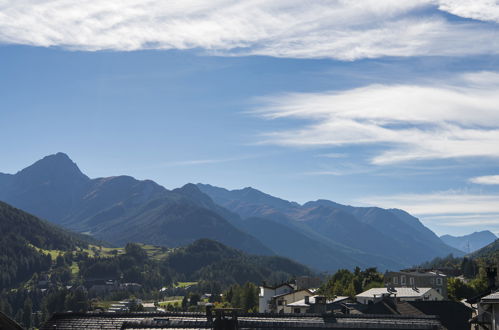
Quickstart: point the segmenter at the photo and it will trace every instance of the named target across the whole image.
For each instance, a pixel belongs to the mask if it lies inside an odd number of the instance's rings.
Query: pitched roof
[[[481,298],[482,302],[499,302],[499,291],[490,294],[483,297]]]
[[[17,323],[5,314],[0,311],[0,329],[17,330],[23,330],[23,328]]]
[[[387,288],[373,288],[356,295],[356,297],[380,297],[384,295],[395,295],[400,298],[413,298],[420,297],[426,294],[430,291],[435,289],[429,288],[423,288],[401,287],[391,288],[390,290]]]
[[[326,328],[355,330],[356,329],[410,329],[431,330],[440,329],[441,325],[437,318],[429,316],[420,316],[416,317],[410,316],[376,315],[348,315],[290,314],[285,315],[257,314],[243,314],[238,316],[237,322],[240,329],[261,329],[265,328],[280,329],[322,329]],[[175,313],[128,313],[124,314],[116,313],[56,313],[40,330],[57,329],[61,330],[70,329],[100,329],[104,330],[133,329],[203,329],[212,328],[214,324],[208,320],[203,313]]]
[[[302,290],[298,290],[281,294],[273,296],[272,298],[277,298],[284,297],[284,296],[296,294],[296,293],[305,291],[311,295],[313,295],[314,292],[308,289],[300,289]]]
[[[274,290],[281,287],[285,287],[286,286],[291,288],[294,289],[294,288],[291,284],[287,283],[283,283],[275,286],[270,286],[265,284],[261,285],[261,287]]]
[[[459,302],[445,300],[443,301],[411,301],[407,303],[416,308],[426,315],[434,315],[438,316],[443,326],[450,330],[469,330],[470,328],[469,320],[472,315],[472,309]]]
[[[286,305],[286,306],[295,307],[307,307],[311,305],[311,304],[315,304],[315,298],[319,295],[317,295],[309,297],[309,303],[307,304],[305,303],[305,299],[302,299],[291,303]],[[346,300],[350,298],[347,296],[339,296],[331,300],[327,300],[326,303],[328,304],[340,302]]]

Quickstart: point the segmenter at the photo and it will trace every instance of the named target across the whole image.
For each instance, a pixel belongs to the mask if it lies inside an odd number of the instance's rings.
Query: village
[[[365,325],[383,323],[386,317],[395,330],[398,323],[404,329],[426,329],[423,325],[432,326],[439,325],[443,329],[454,330],[487,329],[490,324],[494,330],[499,312],[499,293],[495,293],[495,283],[497,272],[495,268],[489,268],[487,272],[490,285],[486,292],[472,299],[453,301],[448,298],[447,286],[450,275],[438,270],[409,269],[398,271],[389,271],[384,274],[384,287],[371,288],[354,296],[327,296],[317,293],[323,284],[321,278],[317,277],[302,276],[277,285],[259,285],[258,310],[248,314],[233,308],[231,313],[239,313],[239,318],[270,318],[275,321],[291,317],[294,321],[306,324],[311,317],[334,317],[361,323]],[[144,318],[156,316],[167,315],[178,317],[185,317],[186,306],[192,317],[198,317],[214,310],[227,310],[216,304],[224,297],[215,297],[210,293],[191,295],[186,294],[195,290],[197,282],[182,283],[174,288],[162,288],[162,301],[149,301],[138,299],[127,299],[110,304],[105,308],[99,308],[86,316],[78,315],[79,320],[97,317],[95,312],[107,315],[115,314],[118,318],[136,311]],[[124,285],[110,281],[100,284],[90,283],[89,290],[123,290]],[[168,297],[168,290],[172,290],[177,295]],[[130,282],[126,287],[135,288]],[[55,318],[54,324],[58,324]]]

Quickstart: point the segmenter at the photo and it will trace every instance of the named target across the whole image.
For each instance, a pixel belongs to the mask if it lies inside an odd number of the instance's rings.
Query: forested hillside
[[[50,250],[54,249],[68,251],[74,250],[78,247],[87,247],[87,243],[78,235],[72,234],[66,231],[2,202],[0,202],[0,249],[0,289],[12,287],[30,278],[34,273],[48,270],[51,265],[51,256],[40,252],[39,249],[43,249]]]

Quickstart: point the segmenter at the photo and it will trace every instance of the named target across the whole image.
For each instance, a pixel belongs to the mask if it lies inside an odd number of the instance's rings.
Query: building
[[[338,305],[343,302],[350,298],[347,296],[339,296],[331,300],[327,299],[323,296],[318,295],[310,296],[311,297],[306,296],[302,299],[286,305],[285,308],[285,313],[303,314],[308,313],[323,313],[334,310],[334,305]]]
[[[394,298],[399,301],[438,301],[444,299],[442,295],[438,293],[435,289],[431,288],[415,288],[399,287],[397,288],[373,288],[363,292],[355,296],[357,302],[364,304],[370,304],[375,303],[385,298],[390,297]]]
[[[296,288],[294,286],[288,283],[284,283],[276,286],[270,286],[264,285],[260,286],[259,299],[259,313],[266,313],[271,312],[272,308],[271,300],[274,297],[293,292]]]
[[[436,301],[400,301],[389,297],[375,303],[366,305],[362,304],[358,304],[350,307],[352,309],[363,314],[376,315],[390,315],[415,316],[430,315],[437,316],[444,327],[449,330],[470,330],[470,326],[469,321],[472,316],[473,309],[459,302],[446,300]]]
[[[475,329],[499,329],[499,291],[485,296],[481,298],[478,304],[478,315],[471,321],[476,325]]]
[[[385,285],[397,288],[402,287],[427,287],[435,289],[445,299],[447,299],[447,276],[443,273],[439,271],[425,271],[415,269],[417,270],[411,270],[395,272],[386,272],[384,276],[385,280]]]
[[[272,297],[269,304],[269,312],[274,313],[293,313],[293,310],[289,307],[286,306],[289,304],[300,300],[309,299],[315,293],[307,289],[301,289],[303,290],[298,290],[283,294]]]
[[[320,329],[329,328],[337,330],[354,330],[377,329],[406,330],[414,329],[425,330],[445,330],[437,317],[424,315],[414,316],[386,315],[360,315],[312,314],[303,315],[255,314],[230,314],[215,310],[215,316],[211,311],[207,313],[177,313],[173,312],[153,313],[56,313],[42,326],[40,330],[65,329],[98,329],[102,330],[135,329],[208,329],[220,330],[245,329]]]

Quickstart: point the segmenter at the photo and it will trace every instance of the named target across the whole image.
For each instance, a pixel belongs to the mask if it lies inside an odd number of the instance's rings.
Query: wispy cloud
[[[238,157],[216,158],[190,159],[182,160],[173,160],[159,163],[145,167],[141,168],[142,170],[147,169],[155,169],[169,167],[197,166],[234,162],[250,159],[261,157],[261,155],[243,155]]]
[[[254,113],[265,118],[274,119],[286,117],[303,119],[308,123],[298,129],[270,132],[264,135],[264,142],[278,145],[308,147],[362,145],[377,145],[385,148],[370,160],[375,164],[387,164],[418,160],[470,157],[499,157],[499,108],[499,74],[494,72],[482,72],[458,76],[451,82],[436,81],[430,84],[396,85],[375,85],[344,91],[335,91],[319,93],[293,93],[262,98],[262,104]]]
[[[374,205],[387,208],[397,208],[402,209],[420,218],[424,223],[432,228],[459,227],[465,228],[473,227],[470,231],[478,228],[499,229],[499,195],[495,194],[472,194],[464,192],[446,191],[427,194],[409,194],[386,196],[374,196],[361,198],[356,202],[366,205]]]
[[[230,55],[262,55],[298,58],[332,58],[348,60],[386,56],[497,54],[499,50],[495,23],[484,23],[479,21],[449,20],[441,11],[478,20],[497,22],[497,4],[490,0],[451,1],[425,0],[402,1],[398,0],[319,0],[315,1],[285,0],[266,1],[262,0],[234,1],[230,0],[172,0],[168,2],[157,0],[89,1],[65,0],[2,0],[0,4],[0,42],[44,46],[61,46],[69,49],[88,50],[187,49],[203,49],[213,54]]]
[[[320,154],[316,156],[321,157],[334,159],[343,158],[347,157],[347,154],[343,153],[328,153],[324,154]]]
[[[475,214],[453,215],[426,216],[423,218],[425,222],[430,225],[434,225],[437,224],[441,226],[458,227],[466,227],[479,225],[483,226],[494,225],[499,225],[499,213],[491,213],[489,214]]]
[[[490,185],[499,185],[499,175],[491,175],[489,176],[483,176],[475,177],[470,179],[470,182],[477,184]]]
[[[458,16],[475,19],[475,20],[488,21],[499,22],[499,5],[497,0],[483,0],[479,1],[473,0],[438,0],[439,9],[443,10]]]
[[[413,214],[430,219],[443,219],[445,218],[455,220],[470,219],[474,218],[478,222],[486,217],[499,223],[499,195],[495,194],[474,194],[463,192],[445,191],[427,194],[406,194],[386,196],[369,196],[359,199],[357,202],[367,205],[374,205],[389,208],[398,208],[403,209]]]

